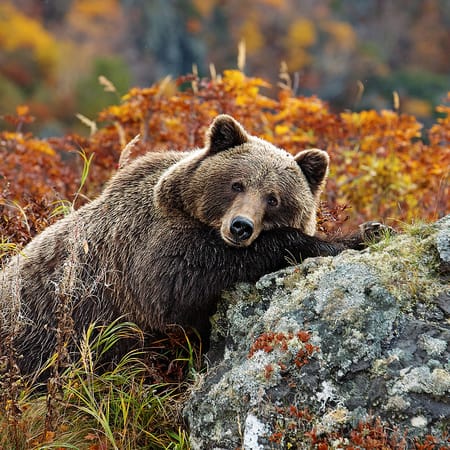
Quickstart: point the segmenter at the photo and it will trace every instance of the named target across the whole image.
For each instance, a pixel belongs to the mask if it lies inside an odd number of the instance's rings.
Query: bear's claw
[[[372,240],[378,241],[382,239],[387,235],[393,235],[397,233],[392,227],[388,226],[376,221],[369,221],[363,223],[359,225],[361,236],[365,241]]]

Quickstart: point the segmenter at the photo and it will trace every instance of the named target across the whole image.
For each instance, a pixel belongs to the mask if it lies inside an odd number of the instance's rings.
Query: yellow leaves
[[[16,108],[16,114],[19,116],[26,116],[30,114],[30,109],[28,105],[18,105]]]
[[[235,105],[242,107],[248,105],[271,108],[273,105],[273,100],[263,96],[259,92],[261,87],[269,88],[271,85],[261,78],[254,78],[246,77],[244,73],[238,70],[226,70],[224,73],[223,78],[219,85],[223,87],[224,91],[229,93],[231,95],[235,96]]]
[[[348,124],[352,126],[357,128],[362,127],[371,122],[377,121],[379,116],[377,112],[373,110],[363,111],[357,113],[355,112],[344,112],[340,114],[341,118]]]
[[[175,149],[184,150],[203,145],[205,132],[213,117],[220,112],[235,116],[251,133],[262,137],[294,154],[305,148],[316,147],[327,149],[331,157],[331,174],[326,192],[333,208],[338,202],[350,205],[357,221],[391,217],[406,220],[419,215],[426,219],[433,219],[450,209],[450,198],[448,180],[450,128],[449,107],[442,105],[438,110],[447,116],[438,119],[429,132],[429,145],[421,140],[421,125],[414,116],[389,110],[333,113],[325,102],[315,97],[295,97],[287,84],[282,88],[275,99],[262,95],[261,90],[271,85],[264,79],[248,77],[240,70],[227,70],[222,75],[216,74],[209,79],[200,79],[193,74],[174,81],[167,79],[144,89],[134,88],[121,98],[121,102],[104,110],[97,122],[107,122],[82,143],[78,140],[75,144],[96,155],[90,170],[89,186],[92,192],[106,180],[117,163],[123,145],[139,133],[142,138],[133,149],[133,157],[148,149]],[[0,132],[0,159],[10,179],[13,192],[30,192],[34,195],[46,195],[50,188],[58,184],[63,192],[75,192],[74,188],[64,190],[68,174],[62,170],[60,155],[61,142],[56,147],[53,141],[39,140],[23,133]],[[21,132],[29,116],[29,109],[21,105],[8,123]]]
[[[253,77],[246,77],[244,73],[239,70],[224,70],[223,81],[226,85],[245,87],[245,86],[254,87],[264,87],[268,88],[272,85],[265,80],[261,78]]]
[[[55,151],[51,147],[46,141],[36,140],[30,140],[27,142],[27,146],[30,150],[43,153],[49,156],[55,156]]]
[[[0,141],[0,144],[4,144],[6,141],[15,140],[20,143],[22,143],[24,142],[23,135],[22,137],[19,133],[5,131],[1,133],[2,141]]]
[[[5,144],[6,141],[17,142],[18,144],[25,145],[28,151],[44,154],[51,157],[55,156],[55,151],[49,144],[49,143],[43,140],[31,139],[24,138],[21,134],[17,133],[4,132],[1,137],[5,140],[0,139],[0,145]]]
[[[119,105],[113,105],[106,108],[100,116],[101,120],[118,118],[120,117],[122,121],[126,118],[131,121],[137,121],[142,120],[143,116],[142,108],[139,107],[139,102],[136,103],[126,103]]]
[[[290,70],[294,71],[306,66],[312,61],[312,57],[307,50],[307,48],[312,46],[317,40],[317,32],[313,22],[305,18],[300,18],[293,22],[288,29],[287,35],[284,41],[288,53],[287,60],[287,64]]]
[[[288,145],[293,143],[298,144],[305,144],[305,147],[315,144],[316,139],[312,130],[307,131],[297,127],[293,127],[286,124],[279,124],[275,126],[275,134],[279,141],[279,145],[285,148]],[[296,151],[293,152],[296,153]]]
[[[263,47],[265,42],[263,34],[262,34],[258,25],[254,20],[248,20],[243,23],[240,32],[241,39],[245,41],[247,52],[248,50],[249,54],[256,52]]]
[[[167,117],[164,122],[166,127],[170,130],[174,131],[179,129],[180,128],[182,124],[179,118],[175,117]]]
[[[250,86],[241,94],[237,95],[235,101],[237,106],[244,106],[251,102],[257,96],[259,91],[258,87],[254,86]]]
[[[282,106],[278,112],[274,116],[274,120],[284,120],[288,118],[292,115],[299,114],[303,114],[307,113],[313,115],[318,115],[322,116],[328,114],[328,110],[325,104],[321,101],[313,97],[309,98],[301,97],[291,97],[283,95],[280,95],[280,102]]]
[[[55,65],[59,56],[59,52],[57,43],[51,35],[44,29],[40,23],[24,15],[9,2],[0,3],[0,45],[6,52],[12,52],[21,49],[31,49],[38,63],[45,68]]]
[[[317,38],[317,34],[316,29],[312,21],[305,18],[300,18],[293,22],[290,26],[288,30],[287,38],[287,42],[288,46],[303,47],[303,48],[312,46],[316,42]]]
[[[401,115],[394,111],[386,110],[379,112],[372,110],[367,111],[362,111],[358,113],[349,113],[347,112],[339,114],[343,122],[349,127],[349,131],[356,136],[360,135],[361,146],[365,149],[370,149],[374,150],[383,143],[391,145],[407,145],[412,139],[421,137],[421,130],[422,126],[414,117],[406,115]]]
[[[282,135],[288,133],[290,129],[290,127],[286,125],[276,125],[275,128],[275,134],[280,135]]]
[[[391,153],[385,157],[381,157],[374,153],[362,152],[357,156],[358,168],[357,176],[347,177],[344,171],[339,178],[340,189],[346,200],[359,209],[371,211],[375,209],[382,218],[389,214],[398,217],[398,207],[402,204],[406,206],[408,211],[402,213],[412,212],[417,206],[419,197],[417,196],[418,184],[414,181],[417,179],[414,172],[410,172],[402,154]],[[413,216],[408,216],[409,220]]]
[[[346,123],[355,127],[359,127],[360,125],[360,115],[359,113],[349,112],[344,112],[340,114],[341,119]]]
[[[223,79],[225,83],[232,85],[242,85],[244,82],[246,78],[244,73],[238,70],[225,70],[224,72]]]
[[[445,178],[450,162],[450,152],[445,150],[445,132],[441,133],[440,124],[434,125],[430,131],[430,146],[425,145],[420,139],[422,126],[414,116],[403,114],[388,110],[378,111],[362,111],[358,113],[340,113],[341,130],[343,141],[353,145],[348,150],[335,153],[332,171],[344,200],[359,212],[361,219],[366,219],[369,215],[381,217],[394,217],[403,220],[410,220],[415,217],[421,216],[435,219],[446,212],[450,206],[448,182]]]
[[[117,116],[121,114],[122,110],[121,106],[116,105],[112,105],[107,108],[108,113],[112,115],[113,116]]]

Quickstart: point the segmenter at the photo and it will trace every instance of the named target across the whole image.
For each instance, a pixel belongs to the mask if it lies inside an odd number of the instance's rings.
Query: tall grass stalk
[[[167,448],[172,439],[174,414],[177,408],[176,404],[181,395],[178,391],[178,386],[166,383],[148,384],[147,378],[150,371],[143,359],[143,350],[132,350],[123,356],[118,363],[109,370],[102,371],[102,357],[123,339],[137,338],[142,339],[141,331],[133,324],[115,322],[108,326],[100,328],[89,327],[83,340],[79,362],[71,369],[69,377],[70,381],[66,388],[67,399],[82,417],[90,417],[97,432],[105,438],[109,448],[117,449],[158,448]]]
[[[128,450],[151,449],[165,449],[188,450],[189,445],[180,417],[181,406],[186,395],[185,390],[179,383],[152,382],[149,376],[155,371],[145,362],[143,349],[131,349],[115,364],[105,363],[105,359],[117,345],[142,340],[142,333],[135,324],[115,322],[107,326],[89,326],[79,345],[80,357],[62,373],[62,399],[51,406],[57,410],[53,413],[54,423],[53,430],[46,430],[45,421],[47,403],[46,394],[25,384],[19,397],[19,407],[23,412],[18,419],[15,435],[11,435],[13,430],[8,426],[8,418],[0,412],[0,450],[14,448],[18,450],[63,448],[72,449],[87,449],[91,448]],[[192,347],[192,355],[196,352],[190,343],[186,345],[187,352]],[[195,357],[188,356],[183,362],[195,361]]]
[[[76,202],[78,198],[82,195],[81,192],[86,182],[87,178],[89,174],[90,168],[94,156],[94,152],[88,157],[85,151],[83,149],[77,152],[80,156],[83,164],[82,169],[79,185],[72,201],[66,200],[60,200],[55,203],[59,206],[56,206],[52,212],[51,217],[59,216],[63,216],[67,215],[73,211]]]

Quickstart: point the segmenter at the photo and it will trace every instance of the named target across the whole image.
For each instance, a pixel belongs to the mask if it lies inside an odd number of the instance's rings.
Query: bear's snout
[[[230,232],[236,242],[242,242],[248,240],[252,236],[254,229],[254,225],[253,221],[247,218],[241,216],[237,216],[231,221],[230,228]]]

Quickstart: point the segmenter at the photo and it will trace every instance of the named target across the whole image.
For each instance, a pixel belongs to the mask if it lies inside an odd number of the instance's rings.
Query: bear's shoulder
[[[190,154],[190,152],[173,151],[157,152],[150,151],[132,161],[126,166],[118,170],[117,174],[129,175],[135,176],[140,173],[148,175],[155,173],[159,173],[165,170]]]
[[[109,181],[104,192],[113,192],[117,190],[130,189],[143,183],[148,186],[155,184],[163,172],[187,156],[190,152],[165,151],[167,152],[154,152],[150,151],[145,154],[131,161],[126,165],[120,168]]]

